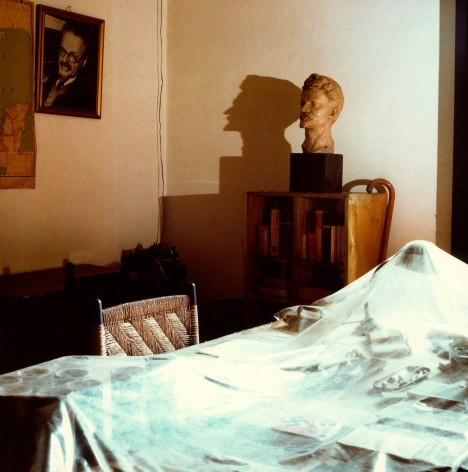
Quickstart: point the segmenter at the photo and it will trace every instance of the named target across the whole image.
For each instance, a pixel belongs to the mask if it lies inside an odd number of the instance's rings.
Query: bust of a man
[[[342,109],[344,101],[344,97],[340,85],[335,81],[328,77],[314,73],[305,80],[302,90],[301,99],[300,127],[305,129],[305,140],[302,145],[303,153],[334,153],[334,141],[331,134],[331,129],[338,117]]]

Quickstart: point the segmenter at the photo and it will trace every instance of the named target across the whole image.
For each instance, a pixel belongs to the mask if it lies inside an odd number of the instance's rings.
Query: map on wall
[[[35,188],[35,150],[34,127],[33,89],[34,79],[33,34],[33,3],[25,0],[0,0],[0,189],[25,188]]]

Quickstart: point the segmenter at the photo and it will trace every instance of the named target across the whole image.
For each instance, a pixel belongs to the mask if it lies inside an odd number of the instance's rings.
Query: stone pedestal
[[[290,157],[290,192],[297,192],[328,193],[342,193],[342,179],[343,155],[339,154],[323,153],[292,153]]]

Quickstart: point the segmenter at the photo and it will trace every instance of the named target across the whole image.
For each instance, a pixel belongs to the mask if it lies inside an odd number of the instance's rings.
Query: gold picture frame
[[[36,65],[35,112],[101,119],[103,60],[104,32],[105,20],[37,4],[36,17]]]

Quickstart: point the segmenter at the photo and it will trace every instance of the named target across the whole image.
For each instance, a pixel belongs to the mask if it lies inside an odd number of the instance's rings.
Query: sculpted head
[[[334,143],[331,133],[331,128],[339,116],[343,107],[344,97],[340,85],[335,81],[328,77],[314,73],[306,79],[302,88],[301,101],[300,127],[305,129],[305,140],[302,146],[303,152],[308,153],[334,153]]]

